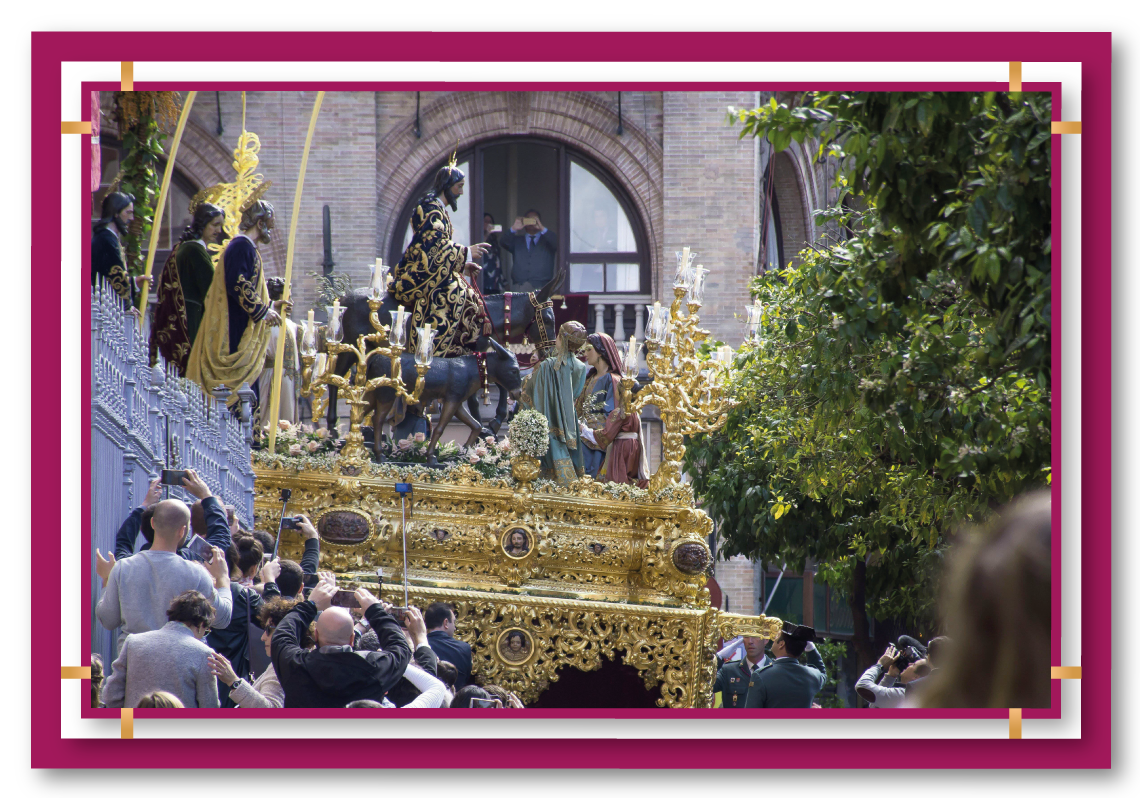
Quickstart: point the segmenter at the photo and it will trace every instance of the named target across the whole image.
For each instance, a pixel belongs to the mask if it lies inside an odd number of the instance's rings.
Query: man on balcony
[[[539,212],[535,209],[530,209],[521,217],[516,218],[510,230],[501,234],[499,241],[500,247],[512,252],[512,266],[509,273],[508,287],[511,292],[533,292],[549,281],[553,275],[558,248],[556,233],[543,226]]]

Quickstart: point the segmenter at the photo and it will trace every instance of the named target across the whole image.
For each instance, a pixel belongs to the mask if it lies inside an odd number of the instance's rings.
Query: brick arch
[[[800,262],[798,253],[811,243],[811,212],[801,162],[792,154],[794,150],[786,150],[776,154],[773,160],[774,176],[774,190],[780,211],[779,217],[784,254],[784,258],[796,264]]]
[[[624,136],[615,135],[616,118],[612,108],[587,92],[470,92],[442,94],[420,111],[422,130],[431,132],[421,139],[415,138],[411,122],[397,125],[377,143],[377,252],[387,252],[393,236],[398,234],[399,214],[414,188],[455,149],[464,150],[480,141],[511,135],[531,135],[566,143],[590,156],[627,194],[648,238],[652,285],[657,285],[662,257],[664,212],[663,191],[663,154],[661,146],[637,125],[623,120]]]

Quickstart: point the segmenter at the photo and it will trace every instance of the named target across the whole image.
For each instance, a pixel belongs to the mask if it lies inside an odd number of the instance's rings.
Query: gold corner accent
[[[1051,124],[1051,134],[1080,134],[1082,131],[1082,123],[1079,121],[1053,121]]]
[[[1022,62],[1018,61],[1009,61],[1009,92],[1022,92]]]
[[[121,91],[134,91],[134,62],[130,61],[123,61],[121,64]]]
[[[61,666],[61,679],[91,679],[91,666]]]
[[[1011,708],[1009,711],[1009,739],[1022,739],[1022,708]]]
[[[1051,669],[1051,679],[1069,679],[1080,680],[1082,677],[1082,666],[1053,666]]]

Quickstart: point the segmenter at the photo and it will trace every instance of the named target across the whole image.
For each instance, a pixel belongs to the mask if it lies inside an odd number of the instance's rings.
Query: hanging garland
[[[123,240],[128,269],[132,275],[141,274],[144,266],[143,245],[148,240],[154,221],[154,205],[157,197],[161,176],[159,161],[165,154],[162,145],[178,118],[182,100],[177,92],[114,92],[115,112],[118,121],[122,147],[122,158],[119,172],[113,184],[116,190],[133,195],[135,216]]]

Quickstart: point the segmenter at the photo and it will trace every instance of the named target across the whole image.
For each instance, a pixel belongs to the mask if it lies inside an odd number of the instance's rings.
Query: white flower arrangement
[[[545,416],[533,409],[527,409],[518,413],[510,423],[509,451],[538,458],[546,454],[549,448],[549,422]]]

